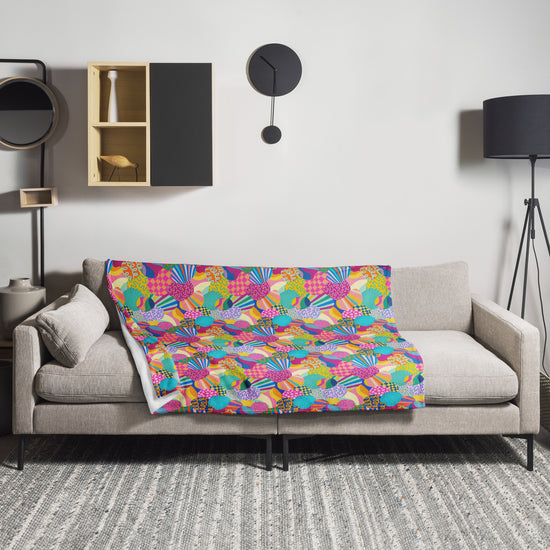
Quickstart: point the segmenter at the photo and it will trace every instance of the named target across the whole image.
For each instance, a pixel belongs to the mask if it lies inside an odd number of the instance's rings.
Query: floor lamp
[[[521,307],[521,317],[524,318],[525,310],[527,281],[531,243],[535,238],[535,218],[537,214],[543,231],[549,255],[550,255],[550,244],[539,202],[535,195],[535,164],[537,159],[550,158],[550,95],[520,95],[488,99],[483,102],[483,141],[485,158],[510,159],[529,159],[531,166],[531,197],[523,202],[527,207],[507,308],[510,309],[523,249],[525,245],[525,257],[523,287]]]

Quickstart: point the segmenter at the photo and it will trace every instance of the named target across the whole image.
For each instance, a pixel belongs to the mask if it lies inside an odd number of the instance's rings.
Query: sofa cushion
[[[393,309],[396,322],[400,331],[409,330],[456,330],[471,333],[472,327],[472,311],[471,298],[468,279],[468,265],[464,262],[455,262],[435,266],[392,268],[392,283]]]
[[[69,297],[69,302],[57,309],[44,312],[39,314],[36,319],[36,323],[45,344],[53,357],[64,366],[73,367],[84,360],[90,348],[104,332],[107,327],[109,320],[107,311],[97,296],[83,285],[76,284]]]
[[[457,331],[404,331],[402,336],[416,345],[424,361],[426,403],[441,405],[464,405],[497,403],[509,401],[518,394],[518,378],[511,368],[468,335]],[[41,367],[35,378],[35,391],[41,397],[49,401],[68,403],[146,402],[138,374],[120,331],[112,331],[104,334],[92,347],[85,360],[71,370],[55,362],[51,362]]]
[[[49,401],[64,403],[97,403],[120,402],[145,402],[140,380],[131,357],[123,339],[121,331],[105,332],[91,348],[84,361],[73,368],[66,368],[58,362],[53,361],[42,366],[38,371],[35,378],[35,391],[42,398]]]
[[[120,322],[114,302],[111,297],[108,289],[105,275],[106,265],[105,261],[88,258],[83,261],[83,284],[89,289],[98,297],[105,307],[109,316],[109,330],[120,330]]]
[[[416,346],[424,362],[425,400],[426,404],[448,405],[461,404],[485,404],[506,402],[516,397],[518,390],[518,379],[513,369],[467,334],[457,331],[403,331],[401,335]]]
[[[391,282],[394,314],[399,330],[460,330],[471,333],[472,319],[471,301],[468,277],[468,265],[464,262],[455,262],[433,266],[392,268]],[[88,258],[83,261],[83,283],[99,297],[109,313],[109,330],[116,330],[121,327],[114,303],[109,293],[105,275],[106,261]]]

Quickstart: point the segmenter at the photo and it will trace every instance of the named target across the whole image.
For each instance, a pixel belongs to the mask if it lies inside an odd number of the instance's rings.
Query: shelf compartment
[[[48,207],[57,205],[58,201],[57,196],[57,188],[27,188],[25,189],[20,189],[20,208],[27,208]]]
[[[127,122],[148,122],[148,91],[149,69],[147,63],[89,63],[89,85],[93,100],[89,114],[91,123],[108,123],[108,116],[109,100],[111,89],[111,82],[108,77],[108,71],[115,70],[119,73],[116,83],[118,114],[118,121],[122,123]]]
[[[89,179],[90,185],[112,186],[127,185],[149,185],[147,157],[148,129],[143,126],[130,127],[118,126],[110,126],[106,127],[93,127],[90,142],[90,167]],[[138,164],[138,177],[136,181],[134,168],[127,168],[113,171],[113,167],[99,158],[107,155],[121,155]],[[108,180],[113,172],[111,182]]]

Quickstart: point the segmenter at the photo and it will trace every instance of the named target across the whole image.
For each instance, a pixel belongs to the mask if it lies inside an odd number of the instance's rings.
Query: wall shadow
[[[466,168],[476,166],[483,162],[483,110],[466,110],[459,113],[459,144],[458,158],[460,168]]]
[[[513,211],[512,197],[513,193],[511,168],[510,161],[485,159],[483,155],[483,109],[460,111],[458,117],[459,136],[458,143],[458,163],[460,170],[483,170],[483,166],[487,165],[487,170],[492,170],[492,177],[486,180],[494,183],[494,170],[498,171],[498,178],[501,182],[501,189],[506,203],[504,216],[500,223],[500,230],[498,243],[496,243],[497,251],[494,289],[492,299],[498,303],[503,303],[504,294],[509,292],[508,267],[511,261],[510,250],[515,242],[515,231]],[[483,182],[483,179],[476,178],[476,182]]]
[[[96,205],[107,202],[112,205],[113,201],[123,203],[127,206],[128,201],[145,203],[154,200],[176,197],[208,188],[202,187],[118,187],[107,188],[88,186],[87,107],[87,68],[68,69],[52,69],[51,76],[51,84],[60,102],[60,112],[59,129],[49,143],[47,155],[47,181],[59,189],[59,206],[80,202],[92,202]]]
[[[47,299],[48,303],[56,299],[60,296],[69,292],[75,284],[82,282],[82,272],[67,272],[53,271],[47,273],[45,276],[45,286],[47,289]]]
[[[15,213],[21,212],[20,203],[19,191],[16,190],[7,192],[3,193],[0,193],[0,214],[7,213]]]

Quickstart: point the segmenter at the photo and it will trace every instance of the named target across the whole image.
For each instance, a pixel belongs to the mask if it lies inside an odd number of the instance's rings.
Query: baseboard
[[[550,432],[550,378],[541,372],[540,375],[540,420],[541,426]]]

